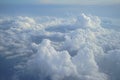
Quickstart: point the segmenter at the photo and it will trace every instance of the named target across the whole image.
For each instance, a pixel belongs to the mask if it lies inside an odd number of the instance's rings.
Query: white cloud
[[[63,79],[68,76],[69,77],[74,75],[77,74],[76,68],[75,66],[71,61],[71,57],[67,51],[62,51],[60,52],[55,50],[53,46],[52,48],[51,42],[52,41],[50,41],[46,39],[42,41],[42,43],[37,46],[38,51],[36,55],[33,60],[32,59],[29,63],[28,62],[28,66],[32,66],[30,65],[29,64],[32,64],[33,66],[33,63],[35,63],[34,66],[37,62],[37,66],[38,70],[40,70],[42,73],[39,75],[43,75],[47,77],[47,76],[51,76],[52,80],[57,80],[55,79],[59,80]]]
[[[120,79],[119,74],[120,61],[119,59],[120,53],[119,55],[120,44],[119,46],[120,40],[120,32],[115,31],[110,29],[106,29],[101,26],[101,20],[97,17],[96,16],[81,14],[83,15],[81,15],[77,17],[69,18],[43,17],[38,18],[22,17],[15,17],[5,18],[0,20],[0,56],[5,57],[6,62],[8,60],[11,62],[10,65],[10,69],[14,67],[18,70],[14,73],[17,75],[12,74],[14,79],[21,79],[23,80],[27,78],[31,77],[35,80],[37,80],[35,78],[42,80],[50,79],[55,80],[81,80],[79,79],[86,80],[107,80],[107,78],[114,79]],[[3,60],[3,65],[6,66],[6,63],[5,64]],[[3,28],[3,26],[5,27],[7,28]],[[64,30],[65,28],[65,31],[61,31]],[[113,74],[108,74],[111,73]]]

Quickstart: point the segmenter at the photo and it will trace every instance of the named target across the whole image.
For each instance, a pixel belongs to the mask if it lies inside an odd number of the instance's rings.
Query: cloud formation
[[[2,67],[0,73],[1,74],[0,78],[4,80],[8,80],[5,76],[7,73],[12,72],[11,75],[8,76],[9,80],[64,80],[116,80],[120,79],[119,75],[120,73],[120,58],[119,60],[120,52],[120,32],[102,27],[101,24],[102,21],[96,16],[81,14],[81,15],[74,17],[59,18],[55,17],[41,17],[37,18],[33,17],[24,17],[20,16],[16,17],[4,17],[0,19],[0,60],[2,64],[2,66],[6,66],[7,67]]]

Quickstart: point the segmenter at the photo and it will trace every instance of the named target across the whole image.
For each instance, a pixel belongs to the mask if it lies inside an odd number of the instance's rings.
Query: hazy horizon
[[[86,5],[88,6],[84,5],[59,5],[55,4],[57,5],[47,4],[32,5],[28,4],[30,5],[25,5],[26,4],[22,5],[0,5],[0,15],[4,16],[5,15],[10,16],[8,15],[15,16],[15,15],[18,16],[16,15],[21,16],[19,15],[28,16],[63,16],[63,15],[65,16],[67,14],[79,15],[81,13],[85,13],[98,16],[105,17],[120,18],[120,14],[119,16],[120,12],[119,9],[120,5]]]

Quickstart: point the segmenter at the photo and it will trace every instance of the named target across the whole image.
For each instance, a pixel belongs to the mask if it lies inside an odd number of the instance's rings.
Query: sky
[[[0,0],[0,4],[73,4],[86,5],[103,5],[116,4],[120,4],[120,0]]]

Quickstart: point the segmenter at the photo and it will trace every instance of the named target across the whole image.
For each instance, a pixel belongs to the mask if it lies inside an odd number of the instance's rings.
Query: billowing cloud
[[[101,20],[96,16],[81,14],[81,15],[74,17],[69,17],[63,18],[44,16],[46,17],[24,17],[20,16],[16,17],[2,17],[0,20],[0,59],[2,67],[0,67],[0,79],[5,80],[38,80],[93,80],[119,80],[120,68],[119,70],[120,64],[120,58],[119,60],[120,54],[120,32],[113,29],[108,29],[101,26]]]

